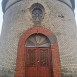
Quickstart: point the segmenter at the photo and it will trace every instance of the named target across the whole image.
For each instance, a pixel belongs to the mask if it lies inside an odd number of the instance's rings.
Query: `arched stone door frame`
[[[49,30],[43,27],[34,27],[32,28],[31,28],[28,30],[23,34],[22,35],[20,38],[18,46],[17,60],[16,66],[16,70],[15,77],[25,77],[25,45],[27,38],[33,34],[42,34],[48,37],[51,43],[51,49],[52,57],[53,63],[52,61],[53,65],[53,77],[61,77],[61,71],[60,58],[59,54],[58,43],[56,38],[57,37],[53,34],[54,33]]]

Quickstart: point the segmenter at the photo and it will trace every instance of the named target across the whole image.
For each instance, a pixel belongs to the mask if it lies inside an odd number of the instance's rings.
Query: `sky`
[[[77,0],[75,0],[75,12],[74,10],[75,14],[76,23],[77,25]]]
[[[2,25],[3,19],[3,15],[1,5],[2,0],[0,0],[0,34],[1,32]],[[77,0],[75,0],[75,12],[74,10],[75,14],[76,23],[77,25]]]

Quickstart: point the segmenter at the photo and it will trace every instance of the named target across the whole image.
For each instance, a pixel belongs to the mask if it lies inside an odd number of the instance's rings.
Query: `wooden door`
[[[50,55],[49,48],[26,48],[26,59],[25,72],[25,77],[52,77],[52,70],[51,65],[52,67],[51,63],[51,60]]]

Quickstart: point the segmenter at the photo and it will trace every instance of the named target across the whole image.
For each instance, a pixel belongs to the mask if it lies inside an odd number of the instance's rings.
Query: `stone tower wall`
[[[45,15],[43,20],[39,26],[44,27],[48,29],[53,32],[56,36],[58,41],[59,49],[60,59],[61,63],[62,77],[76,77],[77,75],[77,41],[77,30],[75,22],[74,13],[72,9],[71,10],[72,6],[70,0],[9,0],[6,5],[5,11],[3,24],[1,38],[0,56],[0,77],[2,76],[5,77],[13,77],[15,76],[16,64],[17,54],[18,44],[20,37],[24,32],[30,28],[35,27],[34,23],[32,21],[32,17],[30,12],[29,9],[34,3],[38,3],[42,4],[45,9]]]
[[[6,8],[4,9],[6,9],[12,4],[16,2],[23,1],[23,0],[11,0],[13,1],[9,0],[7,3]],[[71,7],[72,7],[72,5],[70,1],[70,0],[58,0],[60,1],[61,1],[67,4]],[[55,0],[57,1],[59,1],[57,0]],[[26,1],[28,0],[25,0]]]

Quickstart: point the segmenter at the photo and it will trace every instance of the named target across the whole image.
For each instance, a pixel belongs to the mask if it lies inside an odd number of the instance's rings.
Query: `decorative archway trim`
[[[16,66],[16,70],[15,77],[25,77],[25,44],[28,37],[33,34],[39,34],[39,33],[44,35],[47,36],[53,36],[54,34],[49,30],[43,27],[34,27],[32,28],[31,28],[28,30],[23,34],[22,35],[20,38],[18,46],[17,60]],[[52,45],[51,50],[51,51],[53,58],[52,57],[53,63],[52,61],[53,65],[53,77],[61,77],[61,68],[59,54],[58,43],[56,39],[56,42]]]

